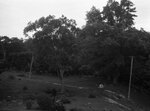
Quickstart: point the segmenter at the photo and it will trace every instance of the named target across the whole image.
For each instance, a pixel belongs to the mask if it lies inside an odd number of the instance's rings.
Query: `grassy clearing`
[[[100,81],[99,82],[100,78],[86,77],[81,78],[77,77],[66,77],[64,81],[65,87],[65,91],[63,97],[64,97],[70,100],[72,102],[69,104],[65,104],[66,109],[68,110],[70,109],[77,108],[81,109],[85,111],[101,111],[110,109],[113,111],[129,111],[128,109],[122,106],[120,106],[123,105],[127,107],[136,109],[136,111],[138,111],[139,107],[137,107],[135,103],[130,103],[130,102],[123,99],[117,99],[115,98],[111,95],[104,93],[101,92],[103,91],[97,88]],[[49,89],[53,89],[54,88],[60,91],[60,83],[58,79],[59,78],[53,77],[40,76],[34,75],[31,80],[26,77],[21,77],[17,75],[22,75],[22,73],[11,72],[7,72],[0,75],[1,80],[0,84],[5,84],[6,89],[5,93],[6,97],[5,101],[1,102],[0,104],[0,108],[2,109],[6,109],[22,111],[26,111],[25,105],[23,101],[26,95],[36,96],[41,93],[45,92]],[[126,89],[122,87],[109,85],[105,85],[105,89],[108,90],[114,91],[120,93],[126,93],[125,91]],[[114,100],[119,103],[122,104],[120,105],[116,104],[106,101],[106,97],[112,98]],[[36,111],[37,109],[36,108],[38,107],[36,102],[34,100],[34,104],[32,110],[32,111]],[[89,97],[89,95],[94,95],[95,97],[93,98]],[[78,87],[84,87],[83,89]],[[75,87],[70,87],[70,86],[74,86]],[[7,97],[10,96],[9,98]]]

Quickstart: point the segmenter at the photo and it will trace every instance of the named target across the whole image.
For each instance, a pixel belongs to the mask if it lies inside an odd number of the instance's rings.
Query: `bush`
[[[57,90],[53,88],[51,91],[52,96],[55,97],[57,96]]]
[[[69,99],[65,98],[60,101],[64,104],[70,104],[71,102]]]
[[[63,104],[57,104],[55,107],[54,111],[65,111],[65,106],[64,108]]]
[[[43,94],[38,95],[37,100],[37,104],[38,104],[40,109],[43,110],[57,111],[65,111],[65,107],[63,106],[62,102],[57,103],[54,101],[52,100],[54,99],[47,94],[43,93]]]
[[[26,77],[26,75],[24,74],[20,74],[16,76],[20,77]]]
[[[75,96],[75,92],[67,89],[64,91],[65,95],[65,96],[70,97],[74,97]]]
[[[29,87],[25,86],[23,87],[23,91],[25,91],[29,89],[27,88]]]
[[[8,79],[13,80],[15,79],[15,76],[14,75],[10,75],[9,74]]]
[[[48,88],[44,91],[46,94],[50,94],[54,97],[58,96],[57,95],[57,91],[54,87],[53,89]]]
[[[51,97],[46,94],[40,94],[37,98],[37,104],[38,104],[40,109],[45,110],[49,110],[53,111],[55,106]]]
[[[83,109],[76,108],[72,108],[72,109],[69,110],[71,111],[83,111]]]
[[[96,98],[96,95],[92,94],[89,94],[88,98]]]
[[[27,93],[29,94],[25,94],[23,97],[23,101],[34,100],[35,100],[35,95],[31,93]]]
[[[0,101],[5,99],[9,99],[7,98],[13,95],[13,93],[12,88],[10,84],[5,81],[0,81]]]
[[[44,93],[49,94],[51,94],[51,88],[47,88],[45,91],[44,89]]]
[[[32,107],[32,101],[31,100],[27,100],[26,103],[26,109],[31,109]]]

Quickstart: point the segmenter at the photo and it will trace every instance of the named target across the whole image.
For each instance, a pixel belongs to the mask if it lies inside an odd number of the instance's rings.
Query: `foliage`
[[[27,91],[28,89],[27,85],[26,87],[25,85],[22,89],[23,91]]]
[[[97,8],[93,6],[90,11],[86,14],[87,19],[86,23],[87,21],[87,25],[88,24],[98,23],[102,21],[102,16],[100,10],[96,9]]]
[[[53,100],[49,95],[45,94],[40,94],[37,98],[37,102],[40,108],[40,109],[45,110],[58,111],[65,111],[65,106],[64,108],[63,104],[59,103],[55,103],[55,101],[53,101]]]
[[[134,27],[134,19],[137,15],[135,13],[136,9],[133,3],[129,0],[121,0],[120,2],[113,0],[109,0],[102,10],[100,10],[93,6],[90,11],[87,12],[86,17],[86,22],[85,26],[81,29],[77,28],[75,20],[69,19],[63,15],[57,19],[53,14],[46,17],[42,17],[37,20],[33,22],[29,22],[24,29],[24,34],[30,38],[25,40],[16,38],[10,38],[6,36],[0,36],[0,59],[7,67],[7,69],[13,69],[20,70],[29,71],[30,67],[31,60],[34,56],[33,70],[39,73],[52,73],[56,75],[60,78],[63,87],[63,80],[64,74],[81,74],[90,75],[97,74],[105,78],[115,84],[118,82],[126,83],[127,84],[129,77],[130,64],[131,60],[130,56],[134,56],[133,77],[133,83],[142,87],[149,89],[150,85],[149,80],[150,76],[149,72],[150,60],[150,33],[145,31],[144,29],[139,30]],[[1,72],[5,68],[4,65],[1,65]]]
[[[93,94],[89,94],[88,98],[95,98],[97,97]]]
[[[24,70],[26,67],[23,66],[29,66],[27,65],[28,63],[28,59],[29,59],[28,55],[27,55],[24,53],[22,53],[26,51],[25,46],[23,42],[23,39],[19,39],[15,37],[11,38],[10,38],[6,36],[0,36],[0,60],[5,62],[5,63],[7,67],[5,68],[9,69],[13,69],[11,68],[15,69],[14,68],[18,70]]]
[[[70,111],[83,111],[83,109],[77,108],[74,108],[70,109]]]
[[[47,89],[43,91],[47,94],[51,94],[52,90],[51,88],[47,88]]]
[[[99,34],[95,35],[93,34],[97,32],[95,29],[93,32],[90,33],[90,32],[89,29],[84,28],[82,34],[81,32],[81,39],[79,43],[80,53],[79,57],[81,57],[81,63],[85,66],[89,66],[91,71],[92,70],[94,69],[94,70],[104,74],[104,73],[108,74],[108,77],[111,77],[115,79],[114,77],[120,76],[121,72],[122,74],[129,72],[130,61],[130,57],[128,56],[136,56],[136,58],[139,58],[139,56],[145,56],[147,59],[146,55],[148,54],[147,52],[148,50],[147,49],[149,46],[149,35],[148,35],[144,37],[145,33],[140,30],[135,29],[133,28],[126,31],[120,32],[117,31],[120,30],[116,27],[112,28],[112,29],[108,27],[107,30],[103,30],[98,27],[97,29],[98,31],[99,29]],[[94,24],[89,27],[92,29],[93,29],[98,26],[96,25],[98,24]],[[83,36],[84,34],[85,38],[82,38]],[[89,36],[89,33],[92,34]],[[111,72],[111,76],[110,74]]]
[[[63,81],[64,73],[72,69],[71,65],[74,64],[71,62],[73,62],[72,58],[74,54],[73,53],[73,47],[75,38],[78,31],[77,27],[76,29],[76,24],[75,20],[69,19],[67,17],[63,16],[57,19],[54,16],[50,15],[46,17],[42,17],[38,20],[32,23],[30,22],[24,30],[24,34],[27,35],[28,35],[28,33],[33,31],[33,44],[35,48],[34,53],[36,55],[35,58],[35,64],[36,70],[37,68],[39,72],[50,72],[55,71],[60,79],[61,80],[62,88],[62,92],[63,90]]]
[[[54,104],[51,97],[46,94],[40,94],[37,98],[37,102],[40,108],[40,109],[45,110],[53,110],[54,108]]]
[[[109,0],[107,4],[103,9],[102,11],[99,10],[94,7],[88,12],[87,13],[87,20],[86,25],[81,31],[78,38],[77,45],[78,43],[78,48],[80,49],[78,55],[80,62],[81,67],[79,68],[84,70],[86,69],[82,66],[88,66],[88,70],[92,71],[91,74],[97,73],[96,72],[107,78],[108,80],[113,82],[114,84],[118,82],[120,78],[127,78],[125,79],[120,81],[128,81],[130,66],[130,56],[135,56],[136,62],[135,64],[134,62],[134,69],[135,77],[139,72],[142,76],[144,72],[145,73],[144,69],[146,68],[144,64],[145,64],[144,59],[140,60],[141,57],[147,59],[149,47],[149,38],[150,34],[143,30],[144,29],[138,30],[133,27],[134,23],[134,17],[136,17],[135,13],[136,11],[134,5],[131,1],[127,0],[121,0],[120,4],[119,2],[113,0]],[[135,68],[139,65],[136,64],[141,64],[140,68]]]
[[[68,69],[68,68],[70,64],[70,60],[73,53],[72,54],[73,49],[72,48],[77,30],[75,21],[71,19],[70,20],[63,16],[57,19],[53,16],[49,15],[50,16],[40,18],[40,19],[32,23],[30,22],[26,28],[25,26],[24,33],[26,36],[28,33],[29,32],[34,31],[33,36],[33,44],[35,48],[34,52],[36,55],[36,67],[41,70],[52,71],[50,70]]]
[[[23,100],[25,103],[26,109],[30,110],[31,109],[34,102],[33,102],[36,98],[36,96],[32,93],[25,93],[23,96]],[[28,87],[23,87],[24,89],[23,88],[24,91],[28,89],[25,89]]]
[[[55,102],[56,96],[58,95],[58,91],[54,88],[53,89],[47,88],[44,92],[50,96],[51,96],[54,102]]]
[[[61,101],[63,104],[71,104],[71,101],[70,100],[66,98],[62,98]]]
[[[15,79],[15,76],[14,75],[10,75],[9,74],[8,79],[13,80]]]
[[[108,24],[112,26],[116,26],[124,30],[130,28],[134,23],[134,17],[136,17],[136,15],[134,13],[136,12],[136,8],[132,6],[134,6],[134,4],[129,0],[121,0],[120,3],[114,0],[109,0],[107,4],[104,8],[102,12],[103,16],[103,18],[106,22]]]
[[[51,91],[52,96],[55,98],[56,97],[58,92],[57,91],[57,90],[53,88]]]
[[[149,55],[150,39],[149,41],[150,34],[143,29],[137,30],[134,26],[134,18],[138,16],[135,13],[136,9],[133,3],[129,0],[121,0],[120,2],[113,0],[109,0],[106,5],[101,11],[93,6],[90,11],[87,12],[86,17],[86,25],[82,29],[78,29],[74,20],[70,19],[70,20],[63,16],[57,19],[56,20],[55,16],[50,15],[46,17],[42,17],[34,22],[30,22],[24,30],[24,34],[27,35],[31,32],[33,33],[33,38],[30,38],[27,46],[32,47],[33,51],[36,56],[36,62],[34,65],[39,72],[43,72],[45,71],[50,72],[54,72],[58,74],[62,81],[63,75],[66,72],[72,72],[84,74],[92,74],[96,73],[99,74],[115,84],[118,82],[127,82],[129,78],[130,62],[130,56],[134,56],[134,70],[133,68],[134,76],[134,83],[138,83],[140,79],[146,81],[145,76],[147,77],[149,70]]]
[[[35,100],[36,98],[36,96],[32,93],[25,93],[23,96],[23,101],[25,101],[25,102],[29,100]]]
[[[56,109],[53,111],[66,111],[65,107],[61,104],[56,104]]]
[[[30,110],[32,107],[32,102],[33,101],[29,100],[27,101],[26,102],[26,109]]]
[[[1,97],[0,95],[0,101],[3,100],[9,99],[7,98],[13,95],[13,94],[11,85],[7,82],[9,81],[3,81],[3,78],[0,82],[0,93]]]
[[[74,97],[75,96],[75,92],[71,90],[65,89],[64,94],[66,97]]]

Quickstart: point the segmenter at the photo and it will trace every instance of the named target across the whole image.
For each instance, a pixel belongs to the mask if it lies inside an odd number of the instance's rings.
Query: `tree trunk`
[[[6,52],[4,50],[4,56],[3,54],[4,58],[3,58],[5,62],[6,58]]]
[[[32,57],[30,66],[29,77],[30,80],[32,73],[32,68],[34,60],[34,56],[32,54]]]
[[[113,76],[113,83],[115,86],[118,82],[118,80],[119,76],[115,76],[114,78]]]
[[[6,58],[6,52],[3,45],[2,44],[3,54],[3,59],[5,62]]]
[[[119,80],[120,73],[119,72],[117,73],[113,76],[113,83],[115,86],[118,82],[118,78]]]
[[[115,70],[112,78],[113,79],[113,83],[115,86],[118,82],[118,81],[120,74],[120,67],[119,66],[115,66]]]
[[[64,83],[63,78],[65,70],[64,69],[60,69],[60,74],[61,86],[61,91],[63,94],[64,90]]]

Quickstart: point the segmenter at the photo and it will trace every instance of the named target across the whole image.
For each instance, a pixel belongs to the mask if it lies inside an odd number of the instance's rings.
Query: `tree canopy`
[[[7,60],[10,65],[10,67],[14,66],[21,70],[25,67],[22,66],[27,66],[29,71],[29,65],[34,57],[33,70],[39,73],[47,73],[58,74],[62,80],[64,74],[87,74],[99,76],[103,77],[107,80],[115,84],[119,82],[123,82],[127,83],[129,77],[129,73],[131,56],[134,56],[134,66],[133,71],[134,81],[133,79],[134,84],[139,84],[140,80],[144,86],[150,88],[148,81],[150,76],[149,74],[150,58],[150,33],[145,31],[144,29],[139,30],[134,27],[134,18],[137,17],[136,12],[136,8],[133,3],[129,0],[121,0],[120,2],[113,0],[109,0],[102,10],[100,10],[93,6],[86,14],[86,23],[82,29],[78,28],[75,20],[69,19],[63,15],[57,19],[54,15],[50,15],[46,17],[42,17],[38,19],[33,22],[29,22],[24,29],[24,33],[28,38],[25,40],[3,36],[0,37],[0,46],[1,51],[0,53],[1,57]],[[22,63],[20,62],[25,61]],[[16,61],[13,60],[16,59]]]

